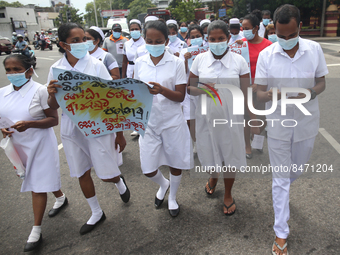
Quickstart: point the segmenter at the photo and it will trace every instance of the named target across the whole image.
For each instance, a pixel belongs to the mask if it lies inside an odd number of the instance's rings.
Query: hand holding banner
[[[64,112],[75,124],[85,136],[94,137],[116,132],[127,130],[134,130],[144,136],[150,114],[153,97],[149,92],[147,85],[141,81],[127,78],[118,80],[106,80],[78,72],[55,68],[53,68],[53,75],[54,79],[58,80],[57,84],[62,86],[55,95],[58,103]]]

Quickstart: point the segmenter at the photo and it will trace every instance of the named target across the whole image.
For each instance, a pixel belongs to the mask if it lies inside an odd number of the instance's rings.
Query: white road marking
[[[340,155],[340,145],[327,131],[323,128],[319,128],[319,131],[324,137],[332,146]]]
[[[331,45],[336,46],[340,46],[340,44],[326,43],[320,42],[319,44]]]
[[[38,59],[51,60],[55,61],[54,60],[56,59],[49,58],[39,57],[35,57]]]
[[[340,66],[340,64],[328,64],[327,66],[331,67],[334,66]]]
[[[58,145],[58,150],[61,150],[63,148],[63,144],[62,143]]]

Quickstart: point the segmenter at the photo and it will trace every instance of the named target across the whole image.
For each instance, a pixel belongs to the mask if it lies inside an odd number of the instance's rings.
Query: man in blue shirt
[[[27,42],[23,40],[23,36],[20,34],[16,37],[18,38],[18,42],[16,43],[15,48],[19,48],[17,49],[22,50],[22,54],[27,56],[28,57],[30,56],[28,48],[28,44]]]

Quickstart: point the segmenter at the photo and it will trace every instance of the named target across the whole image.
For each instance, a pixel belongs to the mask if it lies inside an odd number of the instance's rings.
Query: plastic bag
[[[2,139],[0,143],[0,147],[4,149],[6,155],[10,161],[13,165],[16,172],[17,176],[24,180],[25,176],[25,172],[26,170],[16,150],[15,149],[13,144],[9,136],[6,136],[8,137]]]

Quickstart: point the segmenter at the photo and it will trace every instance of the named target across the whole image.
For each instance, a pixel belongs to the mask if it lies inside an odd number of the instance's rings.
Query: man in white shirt
[[[272,249],[272,254],[287,254],[287,239],[289,232],[288,220],[290,216],[289,207],[289,191],[291,183],[301,174],[312,153],[315,138],[318,133],[320,116],[317,95],[325,91],[325,76],[328,71],[322,49],[318,43],[300,38],[299,34],[302,23],[300,19],[300,13],[297,7],[288,4],[278,7],[274,14],[274,23],[278,41],[265,49],[259,54],[256,71],[255,82],[258,86],[257,95],[259,101],[266,102],[266,109],[270,109],[276,102],[275,95],[278,99],[276,110],[272,113],[267,115],[268,127],[268,148],[271,166],[278,171],[273,170],[272,194],[275,217],[274,229],[276,236]],[[304,89],[304,93],[288,93],[289,99],[306,100],[300,108],[292,104],[284,105],[280,99],[287,96],[282,91],[288,88],[299,88],[300,91]],[[301,108],[305,108],[310,114],[302,113]],[[280,114],[284,107],[287,115]]]
[[[267,25],[271,23],[271,12],[269,10],[266,10],[262,11],[262,20],[260,24],[259,31],[258,29],[258,34],[259,36],[264,38],[266,27]]]

